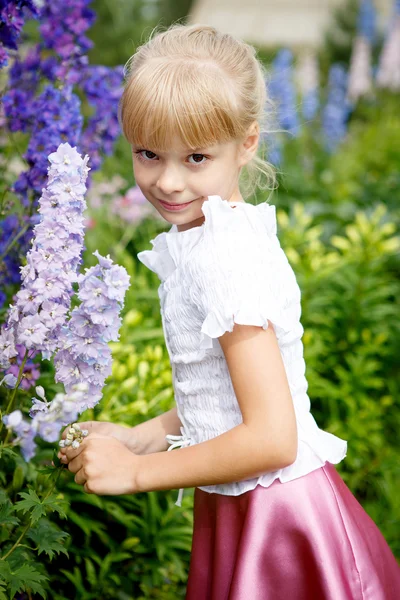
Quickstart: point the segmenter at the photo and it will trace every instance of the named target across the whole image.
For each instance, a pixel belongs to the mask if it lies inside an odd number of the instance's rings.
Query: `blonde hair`
[[[244,139],[251,124],[256,120],[260,127],[260,139],[265,139],[266,125],[269,116],[268,105],[272,111],[273,105],[266,92],[267,71],[257,57],[255,47],[207,25],[184,25],[175,23],[166,30],[153,35],[157,28],[151,33],[147,42],[138,47],[124,67],[125,86],[118,108],[118,117],[123,134],[129,143],[146,148],[155,148],[162,152],[168,150],[173,135],[178,135],[182,143],[189,148],[200,148],[215,144]],[[273,189],[276,180],[274,167],[257,153],[243,168],[239,184],[244,199],[253,194],[256,189]]]

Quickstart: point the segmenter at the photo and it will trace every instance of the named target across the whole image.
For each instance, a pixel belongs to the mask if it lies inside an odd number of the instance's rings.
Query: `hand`
[[[135,447],[135,437],[132,433],[132,428],[108,422],[96,421],[87,421],[85,422],[79,422],[80,427],[89,431],[89,433],[97,433],[100,435],[110,436],[118,440],[125,445],[126,445],[129,450],[134,451]],[[61,438],[65,440],[69,429],[71,425],[68,425],[63,431]],[[57,456],[62,462],[66,463],[65,456],[60,451]]]
[[[111,437],[91,432],[81,443],[78,449],[67,447],[59,451],[66,457],[68,464],[68,469],[75,474],[74,482],[83,485],[85,492],[100,495],[116,495],[137,493],[138,489],[136,485],[136,475],[139,465],[139,457],[128,450],[123,443]]]

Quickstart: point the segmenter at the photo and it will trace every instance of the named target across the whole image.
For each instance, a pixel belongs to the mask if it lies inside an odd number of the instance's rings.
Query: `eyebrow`
[[[182,155],[190,154],[191,153],[195,153],[203,150],[204,152],[207,148],[205,147],[199,147],[195,148],[188,148],[183,151],[182,150]],[[146,147],[135,144],[132,144],[132,148],[135,149],[144,148]],[[163,153],[155,150],[150,150],[153,152],[157,154],[161,154]],[[148,150],[151,148],[145,148],[148,149]]]

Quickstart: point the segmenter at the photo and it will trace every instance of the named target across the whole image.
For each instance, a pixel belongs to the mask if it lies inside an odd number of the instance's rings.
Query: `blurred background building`
[[[197,0],[193,0],[187,22],[208,24],[246,40],[251,43],[257,44],[263,47],[289,46],[293,49],[300,48],[317,48],[323,43],[324,34],[331,24],[332,14],[334,9],[346,4],[345,0]],[[382,26],[386,22],[392,6],[392,0],[376,0],[374,4],[378,12],[378,25]]]

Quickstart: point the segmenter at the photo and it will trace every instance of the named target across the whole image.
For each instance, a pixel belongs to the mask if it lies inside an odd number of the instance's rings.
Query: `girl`
[[[347,442],[319,428],[311,413],[303,357],[300,290],[277,236],[275,207],[266,203],[252,205],[244,201],[261,182],[259,176],[273,177],[272,168],[257,155],[266,102],[265,73],[253,47],[211,27],[175,25],[141,45],[131,60],[119,113],[124,134],[131,145],[135,179],[145,196],[172,227],[152,240],[153,249],[139,253],[138,259],[159,276],[162,321],[173,372],[176,409],[130,430],[108,423],[85,423],[91,432],[78,449],[61,450],[69,469],[87,493],[120,494],[180,488],[178,505],[185,487],[195,487],[193,543],[186,595],[187,600],[394,600],[400,597],[400,568],[383,536],[334,468],[346,456]],[[245,166],[248,178],[241,188],[238,181]]]

